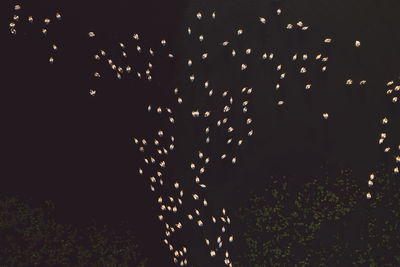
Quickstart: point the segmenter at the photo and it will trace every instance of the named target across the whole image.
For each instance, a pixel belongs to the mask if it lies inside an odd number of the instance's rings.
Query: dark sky
[[[382,129],[380,122],[384,116],[391,116],[387,130],[388,140],[393,152],[400,143],[399,108],[386,94],[388,80],[399,84],[400,38],[397,19],[400,3],[394,0],[380,1],[145,1],[38,1],[23,4],[16,36],[11,35],[5,26],[12,20],[14,1],[1,10],[8,10],[8,19],[2,26],[3,68],[3,84],[0,108],[2,116],[1,147],[2,161],[1,174],[1,191],[30,196],[36,201],[51,199],[56,203],[56,215],[61,221],[81,225],[93,218],[102,223],[116,223],[125,218],[133,225],[146,254],[150,257],[152,266],[167,266],[171,261],[171,255],[162,242],[163,231],[157,217],[159,208],[156,202],[158,195],[150,191],[148,177],[139,175],[137,170],[145,164],[132,138],[152,140],[161,128],[176,138],[174,154],[168,157],[168,167],[164,175],[170,184],[177,180],[191,188],[186,179],[192,175],[189,166],[199,149],[210,155],[211,160],[203,179],[207,182],[210,215],[224,207],[232,210],[267,177],[274,174],[292,174],[304,179],[317,174],[321,164],[328,163],[332,168],[351,167],[364,179],[380,161],[393,162],[393,153],[384,155],[377,143]],[[212,144],[206,148],[204,130],[211,121],[204,119],[193,120],[190,112],[197,108],[203,112],[207,110],[217,113],[224,105],[222,99],[209,101],[202,86],[207,79],[218,95],[228,88],[236,100],[241,98],[241,87],[253,87],[248,114],[253,120],[251,127],[244,124],[240,103],[236,104],[229,119],[235,127],[234,139],[253,129],[255,134],[250,138],[245,137],[241,148],[228,148],[222,144],[227,135],[216,130],[213,116]],[[128,54],[136,54],[131,35],[140,33],[140,45],[144,48],[153,47],[158,53],[151,60],[154,66],[152,82],[130,78],[117,80],[105,63],[98,65],[92,58],[102,48],[121,60],[118,42],[126,43]],[[173,108],[176,124],[171,126],[164,117],[146,112],[148,104]],[[28,25],[25,18],[30,15],[42,20],[51,16],[48,35],[44,38],[39,24]],[[194,245],[193,263],[202,266],[216,264],[205,259],[195,240]],[[295,24],[300,20],[311,27],[307,32],[285,30],[287,23]],[[278,91],[274,87],[279,78],[275,69],[279,63],[288,72]],[[329,57],[327,73],[320,72],[322,65],[314,60],[318,52]],[[143,55],[130,58],[134,68],[143,69],[149,57]],[[209,234],[202,231],[180,236],[178,242],[185,242]],[[223,151],[239,158],[235,165],[217,159]],[[303,64],[309,71],[305,76],[298,73],[303,52],[310,56]],[[229,49],[218,44],[228,39],[239,55],[233,58]],[[184,100],[183,105],[178,105],[172,90],[179,86]],[[275,54],[273,61],[266,63],[259,58],[263,51]],[[197,65],[203,52],[210,53],[206,63]],[[92,77],[95,70],[105,74],[99,81]],[[186,66],[188,57],[195,61],[191,71]],[[196,73],[196,82],[191,84],[187,78],[192,73]],[[251,48],[255,56],[251,57],[244,54],[246,48]],[[307,81],[312,81],[312,87],[308,92],[303,87]],[[62,21],[56,22],[54,16],[56,12],[62,13]],[[327,36],[334,39],[329,46],[322,42]],[[290,59],[296,51],[299,55],[295,65]],[[266,26],[257,21],[260,16],[267,18]],[[244,28],[243,36],[235,36],[235,30]],[[248,69],[242,73],[239,65],[246,62]],[[97,36],[91,40],[86,34],[93,30]],[[160,39],[167,39],[167,47],[161,48]],[[345,86],[345,80],[354,79],[353,86]],[[88,92],[93,87],[98,91],[93,98]],[[199,34],[205,35],[205,43],[199,44]],[[52,54],[56,60],[52,66],[47,61]],[[200,22],[195,15],[201,11],[204,17]],[[192,28],[192,38],[187,35],[187,25]],[[360,48],[353,47],[355,40],[361,40]],[[276,105],[278,99],[286,102],[281,108]],[[50,51],[53,43],[59,47],[57,52]],[[364,78],[368,83],[362,87],[357,84]],[[275,14],[276,8],[283,8],[280,17]],[[329,119],[324,121],[321,115],[329,112]],[[216,20],[210,19],[213,9],[217,15]],[[174,60],[169,60],[166,55],[174,52]]]

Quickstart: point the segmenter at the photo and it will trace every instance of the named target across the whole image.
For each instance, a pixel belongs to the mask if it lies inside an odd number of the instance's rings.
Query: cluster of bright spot
[[[47,17],[43,20],[37,20],[32,16],[31,15],[24,17],[20,14],[22,9],[21,5],[16,5],[15,4],[14,9],[15,14],[13,16],[13,21],[9,23],[9,26],[11,34],[16,35],[17,33],[17,27],[19,23],[27,23],[31,25],[39,25],[41,29],[41,34],[45,37],[49,36],[48,35],[48,28],[51,23],[55,23],[59,22],[63,19],[62,18],[60,13],[55,13],[54,17]],[[57,46],[54,42],[47,40],[48,41],[51,53],[48,60],[51,65],[55,62],[55,55],[58,50]]]
[[[212,68],[209,55],[204,44],[209,42],[208,35],[187,25],[186,31],[189,38],[189,44],[200,42],[201,51],[197,54],[185,55],[184,68],[188,74],[179,86],[174,87],[172,93],[177,99],[177,104],[183,106],[184,113],[192,116],[195,123],[205,122],[207,126],[202,131],[201,138],[189,163],[190,177],[166,177],[165,173],[168,166],[168,161],[175,148],[175,137],[170,133],[170,129],[159,129],[152,140],[132,138],[143,156],[145,165],[139,169],[139,174],[148,177],[151,191],[157,194],[155,198],[160,208],[158,218],[165,228],[165,235],[163,241],[171,252],[173,261],[181,266],[189,265],[187,255],[189,248],[183,244],[179,244],[185,237],[180,234],[187,225],[202,229],[205,236],[204,243],[213,259],[219,254],[226,265],[232,266],[228,246],[234,240],[230,228],[231,220],[223,207],[221,213],[211,215],[207,198],[207,185],[206,170],[210,168],[209,163],[213,160],[230,161],[234,166],[238,161],[238,153],[235,148],[242,146],[252,137],[255,131],[250,105],[253,95],[259,90],[253,87],[246,77],[246,72],[252,69],[250,59],[255,58],[260,62],[268,64],[275,74],[273,89],[277,92],[285,90],[284,81],[294,73],[290,73],[291,68],[304,78],[302,86],[306,91],[310,90],[313,84],[309,75],[312,71],[307,63],[314,59],[317,63],[318,73],[325,73],[328,69],[328,56],[320,51],[292,51],[287,55],[294,66],[284,66],[279,59],[279,51],[271,51],[259,50],[245,45],[246,28],[236,27],[228,40],[219,40],[213,44],[227,50],[233,60],[233,66],[243,75],[239,77],[247,86],[237,86],[233,88],[226,88],[217,85],[219,81],[208,78],[195,71],[195,65]],[[125,41],[116,41],[119,56],[115,56],[113,52],[98,46],[98,53],[92,55],[96,63],[108,65],[110,73],[119,81],[125,77],[144,78],[149,82],[153,81],[152,71],[153,67],[152,60],[156,55],[165,60],[174,60],[175,56],[167,45],[167,41],[163,38],[159,44],[151,46],[142,42],[139,34],[134,33]],[[164,118],[172,128],[176,121],[172,108],[159,106],[155,108],[150,104],[146,110]],[[394,173],[399,174],[400,155],[399,157],[400,145],[396,149],[384,145],[389,134],[384,130],[380,135],[378,143],[384,146],[383,151],[387,153],[393,153],[395,161]],[[42,26],[41,34],[47,37],[47,27],[53,20],[61,22],[61,15],[57,12],[53,18],[46,18],[41,22],[37,22],[31,15],[25,19],[29,24],[38,23]],[[397,103],[400,86],[391,81],[387,85],[386,93],[391,99],[392,105]],[[15,5],[13,19],[9,26],[11,34],[17,35],[17,25],[22,19],[19,14],[22,5]],[[283,31],[293,31],[297,29],[305,33],[310,27],[299,20],[283,26]],[[52,53],[49,59],[50,65],[55,62],[54,56],[58,49],[55,43],[49,41]],[[257,17],[253,19],[268,28],[271,20],[265,17]],[[277,95],[275,102],[278,109],[286,104],[287,99]],[[213,132],[222,131],[223,139],[210,140]],[[388,114],[380,122],[385,130],[391,121]],[[334,39],[327,37],[320,41],[325,46],[330,47]],[[105,74],[95,70],[92,77],[99,80]],[[198,12],[194,19],[205,23],[203,14]],[[96,40],[96,32],[88,31],[88,39]],[[372,188],[375,176],[372,172],[367,185]],[[344,84],[351,87],[354,83],[352,78],[346,78]],[[211,21],[217,21],[216,12],[211,10]],[[198,101],[193,91],[199,92],[199,96],[208,101]],[[219,150],[215,147],[210,148],[210,144],[225,144]],[[328,120],[329,114],[322,110],[322,118]],[[361,86],[366,85],[366,80],[355,81]],[[90,95],[95,96],[96,88],[89,89]],[[354,44],[357,49],[362,44],[357,39]],[[139,56],[141,62],[147,62],[144,66],[136,63]],[[281,16],[282,10],[277,8],[276,15]],[[182,105],[184,102],[193,103],[189,106]],[[366,196],[369,200],[372,196],[369,191]]]

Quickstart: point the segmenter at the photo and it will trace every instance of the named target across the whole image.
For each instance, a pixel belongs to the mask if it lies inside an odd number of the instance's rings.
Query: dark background
[[[228,88],[241,87],[241,83],[254,87],[256,92],[249,112],[254,120],[255,134],[240,152],[239,162],[234,168],[217,162],[210,165],[214,168],[207,176],[209,195],[215,210],[225,207],[233,209],[268,176],[275,174],[297,174],[300,183],[319,173],[321,164],[327,164],[333,169],[350,166],[367,183],[368,175],[379,161],[393,162],[392,155],[384,155],[377,143],[381,130],[380,121],[385,115],[393,116],[387,132],[390,145],[400,145],[399,106],[390,104],[385,85],[390,79],[399,82],[400,39],[397,19],[400,3],[394,0],[378,1],[122,1],[109,2],[39,1],[23,4],[22,14],[42,18],[53,17],[58,10],[63,16],[61,23],[51,23],[46,39],[41,36],[40,27],[21,23],[17,26],[18,36],[10,35],[7,27],[12,18],[14,2],[4,5],[9,19],[2,24],[2,66],[3,80],[0,100],[1,122],[1,191],[31,198],[37,203],[50,198],[55,202],[57,218],[63,222],[84,225],[94,218],[99,222],[113,224],[126,218],[132,224],[151,266],[165,266],[172,262],[170,254],[161,241],[162,230],[156,216],[156,197],[149,192],[147,179],[138,175],[137,170],[144,162],[132,140],[135,135],[150,139],[163,122],[147,113],[147,104],[173,106],[178,122],[171,130],[177,138],[177,152],[171,164],[175,172],[185,176],[190,157],[197,153],[194,147],[201,147],[198,131],[207,125],[191,120],[188,106],[178,107],[171,91],[177,84],[184,86],[182,64],[189,54],[199,53],[199,46],[187,38],[186,25],[191,25],[193,32],[205,34],[207,41],[213,42],[207,49],[218,71],[198,68],[194,70],[210,76]],[[91,78],[96,68],[91,57],[100,49],[112,49],[137,31],[145,44],[154,45],[166,37],[169,47],[177,53],[176,62],[171,64],[159,59],[154,59],[156,78],[153,83],[133,79],[118,81],[108,76],[100,83]],[[277,81],[272,70],[262,67],[255,59],[248,62],[249,71],[241,76],[230,56],[222,53],[214,44],[226,40],[237,28],[239,24],[245,29],[244,40],[237,41],[237,47],[272,51],[293,74],[284,81],[283,93],[275,93],[273,87]],[[289,63],[294,51],[307,52],[311,63],[318,52],[329,54],[328,74],[320,74],[317,65],[311,75],[313,86],[310,92],[305,92],[302,78],[297,75]],[[294,24],[299,20],[310,26],[309,32],[300,35],[282,30],[288,22]],[[59,47],[54,65],[48,65],[52,42]],[[265,31],[257,20],[259,16],[268,17],[271,27]],[[203,106],[203,99],[187,95],[194,105]],[[208,17],[201,24],[194,16],[199,11]],[[333,44],[328,48],[322,42],[327,37],[333,37]],[[276,106],[277,99],[284,98],[286,103],[280,110]],[[213,9],[218,13],[216,23],[209,18]],[[89,31],[96,31],[96,40],[86,38]],[[284,10],[279,18],[273,14],[278,6]],[[92,88],[97,88],[97,96],[91,97],[87,91]],[[343,84],[351,77],[355,86],[347,87]],[[368,82],[364,88],[357,85],[363,78]],[[354,48],[354,40],[361,40],[361,48]],[[321,118],[325,111],[331,116],[326,122]],[[147,62],[138,60],[138,66]]]

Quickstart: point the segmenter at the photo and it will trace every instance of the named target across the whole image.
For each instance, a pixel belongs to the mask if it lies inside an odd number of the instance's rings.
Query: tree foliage
[[[240,254],[236,258],[236,266],[337,266],[341,264],[345,266],[400,266],[400,178],[382,164],[375,173],[373,198],[369,200],[364,197],[369,186],[359,185],[351,170],[344,170],[334,175],[324,175],[306,183],[302,186],[292,178],[285,177],[271,177],[264,191],[253,195],[237,212],[236,217],[242,224],[242,228],[240,241],[242,249]]]
[[[28,203],[14,197],[1,197],[0,202],[0,266],[7,266],[146,266],[147,260],[140,255],[138,245],[134,243],[135,239],[131,231],[127,230],[125,225],[112,229],[106,226],[98,226],[94,223],[81,229],[74,228],[70,225],[64,225],[56,222],[51,216],[54,209],[52,202],[46,201],[47,207],[32,208]]]

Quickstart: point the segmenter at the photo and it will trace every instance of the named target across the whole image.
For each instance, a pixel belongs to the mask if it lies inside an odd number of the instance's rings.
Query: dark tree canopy
[[[368,201],[362,192],[362,186],[358,185],[351,170],[344,170],[339,173],[316,178],[302,186],[298,186],[294,177],[270,177],[264,191],[255,193],[237,213],[237,218],[241,221],[243,229],[240,242],[243,247],[242,253],[237,258],[237,266],[389,266],[400,266],[400,197],[399,190],[400,182],[397,176],[382,165],[375,174],[374,186],[377,190],[376,195]]]
[[[81,229],[58,223],[52,217],[54,206],[51,201],[46,201],[46,206],[35,208],[29,204],[15,197],[8,197],[2,196],[0,200],[0,265],[5,266],[146,266],[147,259],[142,256],[131,231],[127,227],[127,223],[121,223],[117,228],[111,228],[107,226],[98,226],[95,222]]]

